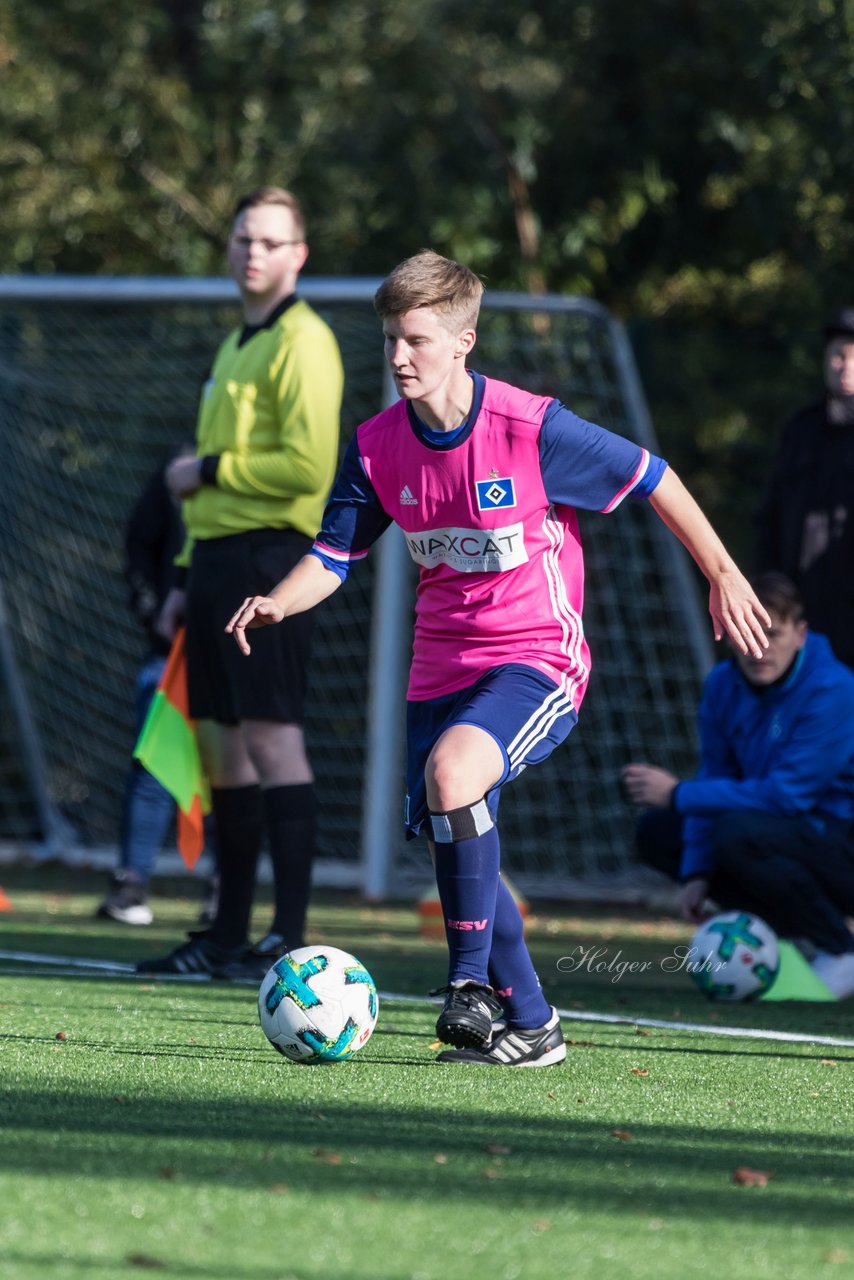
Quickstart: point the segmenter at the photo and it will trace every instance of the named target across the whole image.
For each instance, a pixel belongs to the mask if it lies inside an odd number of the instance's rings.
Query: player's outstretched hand
[[[255,596],[246,598],[225,627],[226,633],[233,635],[241,651],[247,656],[252,650],[245,636],[245,630],[270,625],[281,622],[284,616],[284,610],[270,597]]]
[[[750,654],[755,658],[761,658],[768,647],[767,631],[771,628],[771,619],[746,580],[738,569],[724,574],[711,584],[709,608],[714,624],[715,640],[721,640],[725,634],[742,654]]]

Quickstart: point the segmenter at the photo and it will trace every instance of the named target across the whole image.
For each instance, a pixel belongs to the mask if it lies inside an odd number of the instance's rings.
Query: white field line
[[[854,1040],[756,1028],[745,1028],[599,1013],[558,1008],[557,1013],[565,1021],[641,1027],[670,1031],[691,1031],[716,1036],[770,1041],[774,1042],[811,1044],[842,1048],[854,1048]],[[20,969],[0,969],[0,976],[34,973],[38,970],[56,975],[58,969],[76,970],[82,976],[106,976],[120,978],[134,978],[142,982],[169,980],[203,982],[211,980],[205,975],[163,975],[137,974],[133,965],[101,960],[14,951],[0,951],[0,961],[28,966]],[[441,1004],[440,999],[380,991],[380,999],[394,1003]],[[255,986],[252,980],[230,984]]]
[[[832,1037],[815,1036],[803,1033],[785,1032],[754,1028],[744,1028],[642,1018],[627,1018],[622,1016],[565,1010],[558,1010],[560,1017],[569,1020],[640,1026],[647,1028],[701,1032],[705,1034],[792,1043],[816,1044],[837,1047],[854,1048],[854,1040]]]
[[[784,1032],[754,1028],[743,1028],[663,1020],[563,1009],[558,1008],[557,1012],[562,1020],[616,1025],[639,1026],[664,1030],[691,1031],[713,1035],[784,1042],[824,1045],[837,1047],[854,1048],[854,1040],[831,1037],[814,1036],[802,1033]],[[379,992],[380,997],[392,1001],[406,1001],[420,1003],[442,1003],[426,998]]]
[[[135,965],[109,961],[17,951],[0,951],[0,961],[5,961],[54,968],[89,969],[107,972],[112,975],[135,974]]]

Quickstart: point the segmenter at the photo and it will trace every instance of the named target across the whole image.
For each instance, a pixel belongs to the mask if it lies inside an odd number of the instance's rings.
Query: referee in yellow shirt
[[[185,620],[190,712],[197,722],[200,751],[211,784],[221,880],[219,910],[209,931],[195,934],[165,957],[140,962],[138,972],[260,979],[279,955],[301,945],[310,885],[316,810],[313,776],[304,745],[303,711],[312,614],[298,615],[281,627],[263,631],[248,663],[223,630],[236,602],[247,594],[267,594],[312,546],[337,463],[343,372],[338,346],[329,326],[295,293],[298,275],[308,255],[303,215],[296,198],[286,190],[266,186],[239,199],[228,244],[228,265],[241,293],[245,325],[229,334],[218,351],[200,403],[195,457],[176,459],[166,474],[171,491],[180,499],[188,538],[178,562],[179,581],[165,601],[160,626],[168,636]],[[266,833],[274,873],[276,914],[267,936],[251,947],[248,934],[260,846]]]

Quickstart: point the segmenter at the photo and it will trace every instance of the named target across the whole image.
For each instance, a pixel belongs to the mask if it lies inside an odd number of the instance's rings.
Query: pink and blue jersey
[[[313,553],[343,578],[392,521],[402,528],[408,549],[419,570],[413,657],[407,698],[417,701],[441,697],[472,685],[488,670],[511,662],[532,667],[557,683],[578,711],[589,678],[590,658],[582,623],[584,571],[576,508],[611,513],[626,496],[649,497],[667,466],[635,443],[581,419],[558,402],[473,373],[474,399],[467,421],[454,432],[434,432],[421,423],[410,404],[403,399],[357,428],[330,497]]]

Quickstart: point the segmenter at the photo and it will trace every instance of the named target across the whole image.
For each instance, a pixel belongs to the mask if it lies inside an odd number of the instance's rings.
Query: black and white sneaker
[[[95,912],[97,917],[112,919],[121,923],[145,927],[153,922],[153,913],[146,900],[146,896],[142,882],[137,874],[130,869],[120,868],[112,876],[107,893]]]
[[[136,972],[141,975],[161,975],[193,977],[218,977],[223,968],[243,956],[245,947],[225,948],[211,939],[209,931],[195,931],[190,933],[187,941],[165,956],[139,962],[136,967]]]
[[[269,933],[257,943],[247,948],[237,957],[219,967],[214,976],[217,978],[231,981],[261,983],[269,970],[277,961],[290,950],[281,934]]]
[[[460,1049],[474,1048],[481,1049],[490,1043],[493,1033],[493,1019],[501,1010],[500,1004],[494,996],[491,988],[471,981],[460,981],[432,991],[431,995],[446,994],[445,1004],[436,1024],[436,1032],[439,1039]]]
[[[294,950],[303,945],[300,940],[294,945],[288,945],[284,936],[278,932],[271,931],[253,945],[252,950],[259,956],[270,957],[270,965],[287,952]]]
[[[522,1029],[509,1026],[495,1034],[488,1046],[482,1049],[464,1048],[444,1051],[438,1055],[437,1061],[445,1063],[461,1063],[518,1067],[546,1067],[562,1062],[566,1056],[566,1048],[557,1012],[553,1007],[551,1017],[543,1027],[532,1029]]]

